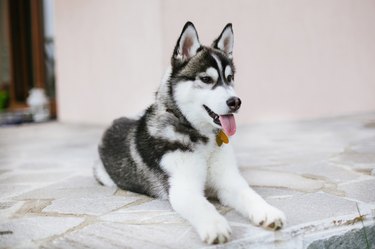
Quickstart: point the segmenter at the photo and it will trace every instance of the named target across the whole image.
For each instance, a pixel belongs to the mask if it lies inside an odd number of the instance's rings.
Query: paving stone
[[[135,205],[128,208],[127,207],[127,211],[165,211],[169,212],[173,211],[173,210],[169,202],[170,201],[154,199],[148,199],[148,198],[144,200],[150,200],[152,201],[148,201],[139,205]]]
[[[83,222],[83,219],[79,218],[63,217],[28,217],[30,218],[15,219],[9,220],[5,222],[4,221],[0,223],[0,231],[4,232],[0,236],[0,247],[4,248],[13,247],[37,247],[35,246],[30,246],[30,243],[56,235],[64,233],[67,230]]]
[[[2,153],[0,151],[0,169],[2,172],[2,174],[7,174],[5,173],[11,172],[16,169],[16,167],[17,163],[18,163],[16,158],[12,158],[9,154],[9,153],[3,151]],[[4,154],[3,156],[2,154],[3,152]],[[1,149],[1,144],[0,147]]]
[[[0,169],[0,175],[4,175],[3,174],[8,172],[11,170]],[[0,164],[1,164],[1,163],[0,162]]]
[[[116,188],[112,188],[104,187],[98,184],[93,177],[88,176],[86,177],[76,177],[69,179],[57,184],[53,184],[15,197],[17,200],[30,199],[47,199],[70,198],[92,198],[110,196],[116,191]]]
[[[301,122],[292,122],[283,124],[273,124],[246,126],[237,132],[242,135],[234,138],[234,144],[236,148],[236,153],[238,150],[239,161],[241,165],[258,166],[278,165],[288,163],[310,163],[320,161],[324,159],[329,159],[331,155],[341,152],[345,144],[341,138],[323,128],[317,127],[310,129]]]
[[[100,217],[100,219],[105,221],[120,222],[132,224],[154,224],[158,223],[162,224],[171,223],[186,223],[186,221],[172,209],[168,201],[160,200],[155,200],[143,199],[147,202],[137,205],[132,205],[126,208],[120,209]]]
[[[275,235],[277,236],[278,232],[269,231],[262,228],[257,227],[250,225],[244,225],[231,222],[230,223],[232,231],[231,238],[229,242],[223,245],[219,245],[214,248],[231,248],[229,249],[236,248],[260,248],[257,242],[260,241],[263,243],[268,240],[274,241]],[[247,238],[247,241],[243,243],[240,242],[243,241],[243,238]]]
[[[286,188],[298,191],[311,192],[318,191],[324,187],[324,182],[319,179],[310,179],[296,174],[278,171],[255,169],[250,168],[248,169],[243,169],[242,167],[241,172],[243,176],[251,186],[272,187]]]
[[[3,220],[7,219],[11,217],[21,208],[24,203],[23,201],[3,201],[1,202],[0,203],[0,221]]]
[[[0,210],[8,209],[9,208],[15,205],[17,202],[13,201],[8,201],[4,202],[0,202]]]
[[[12,197],[28,191],[29,191],[34,188],[30,185],[22,184],[17,185],[11,184],[0,184],[0,199],[3,199]]]
[[[355,182],[339,185],[339,189],[344,191],[345,192],[347,197],[361,201],[369,203],[374,203],[375,205],[375,178],[372,178],[374,179]]]
[[[371,136],[356,141],[352,143],[348,146],[339,154],[331,159],[332,161],[347,165],[355,169],[367,169],[370,173],[372,169],[375,169],[375,136]]]
[[[122,207],[127,205],[137,200],[137,198],[128,198],[122,197],[110,196],[108,197],[86,198],[87,197],[75,198],[64,198],[52,201],[52,204],[47,207],[43,209],[43,212],[53,212],[67,214],[77,214],[96,215],[100,215]]]
[[[262,187],[261,187],[253,187],[254,190],[260,195],[264,198],[267,199],[269,198],[272,199],[276,198],[277,199],[289,198],[294,196],[297,195],[302,195],[305,193],[300,191],[283,188]]]
[[[130,224],[181,224],[183,223],[188,224],[188,222],[183,219],[180,215],[175,212],[157,211],[115,211],[117,212],[112,212],[108,214],[101,216],[100,219],[104,221],[119,222]]]
[[[103,222],[90,225],[76,232],[71,233],[63,237],[43,246],[45,248],[130,248],[138,249],[141,248],[182,248],[198,248],[204,246],[197,235],[189,225],[183,224],[179,225],[173,224],[159,224],[135,225],[116,223]]]
[[[364,154],[354,151],[352,151],[348,149],[337,156],[331,159],[334,162],[338,162],[336,163],[347,165],[355,169],[359,169],[366,170],[370,171],[375,168],[375,154]]]
[[[238,226],[248,226],[252,227],[251,223],[249,219],[241,215],[236,211],[232,209],[225,214],[224,213],[224,217],[230,222],[231,226],[234,224]],[[258,229],[258,228],[254,226],[254,228]],[[259,229],[260,232],[263,229]]]
[[[34,183],[47,182],[57,182],[69,177],[72,175],[68,172],[41,172],[37,173],[33,172],[19,172],[21,173],[17,173],[9,174],[7,175],[2,177],[1,180],[0,184],[10,184],[8,183],[15,184]]]
[[[274,169],[279,171],[292,173],[300,175],[309,178],[327,180],[336,183],[343,182],[356,179],[362,176],[360,173],[353,171],[332,163],[322,161],[320,162],[301,164],[291,164],[279,166],[271,167],[266,168],[269,169]]]
[[[355,151],[359,153],[366,154],[375,154],[375,136],[371,137],[368,137],[359,141],[355,142],[355,143],[350,145],[351,150]]]
[[[343,198],[328,194],[324,193],[307,193],[309,194],[298,195],[285,199],[268,199],[268,202],[273,205],[284,211],[287,217],[287,225],[288,227],[296,225],[301,224],[332,218],[352,214],[358,213],[357,209],[356,202],[350,201]]]
[[[52,170],[57,171],[61,169],[62,168],[64,168],[65,164],[63,163],[51,161],[41,161],[33,160],[35,161],[20,162],[16,167],[20,169],[27,170],[37,171],[42,170],[40,171]]]

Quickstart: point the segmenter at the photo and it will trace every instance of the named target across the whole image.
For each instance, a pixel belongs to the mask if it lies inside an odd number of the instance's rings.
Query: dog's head
[[[171,62],[172,71],[169,79],[171,92],[178,107],[183,114],[193,125],[199,129],[216,128],[223,129],[226,134],[230,136],[234,134],[236,130],[236,125],[233,113],[237,112],[241,105],[241,100],[237,96],[233,88],[235,68],[233,62],[232,54],[233,46],[233,32],[231,24],[227,24],[222,32],[211,46],[203,46],[200,44],[197,32],[194,26],[191,22],[187,22],[184,27],[175,47]]]

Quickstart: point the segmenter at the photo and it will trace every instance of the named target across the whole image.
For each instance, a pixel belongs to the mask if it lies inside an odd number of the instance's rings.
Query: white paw
[[[255,225],[264,227],[265,228],[273,230],[277,230],[281,229],[286,222],[285,214],[283,212],[267,203],[257,203],[256,205],[254,202],[251,208],[248,213],[248,215],[250,219]]]
[[[226,242],[230,239],[231,229],[228,223],[225,218],[220,215],[216,215],[214,216],[209,218],[204,221],[200,222],[200,225],[196,227],[197,231],[199,235],[202,240],[203,241],[209,244],[221,244]]]

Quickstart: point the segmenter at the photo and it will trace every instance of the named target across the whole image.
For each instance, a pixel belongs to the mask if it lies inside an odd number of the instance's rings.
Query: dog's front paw
[[[250,219],[255,225],[264,227],[268,229],[274,230],[278,230],[282,228],[286,221],[285,215],[283,212],[267,203],[263,203],[261,204],[257,204],[253,205],[248,214]]]
[[[204,221],[200,222],[200,224],[197,228],[197,231],[199,235],[202,240],[203,241],[209,244],[221,244],[226,242],[230,239],[231,229],[228,223],[225,218],[219,215],[215,215],[215,217],[211,217],[208,219]]]

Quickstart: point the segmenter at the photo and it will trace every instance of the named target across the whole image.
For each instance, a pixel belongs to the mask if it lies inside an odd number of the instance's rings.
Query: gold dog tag
[[[223,143],[228,144],[229,142],[228,136],[221,130],[220,130],[217,135],[216,138],[217,145],[220,147]]]

